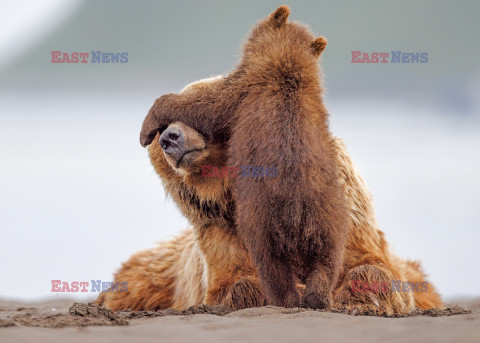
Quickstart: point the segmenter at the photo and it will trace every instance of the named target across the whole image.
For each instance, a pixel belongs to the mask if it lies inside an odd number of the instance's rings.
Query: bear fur
[[[273,166],[277,171],[277,176],[256,178],[242,177],[235,178],[232,192],[235,203],[235,219],[238,234],[246,245],[255,265],[269,303],[276,306],[297,307],[302,303],[310,308],[329,308],[332,304],[332,292],[339,275],[344,252],[348,221],[346,204],[339,182],[333,140],[328,127],[328,114],[323,102],[318,63],[318,58],[325,48],[326,41],[324,37],[315,38],[307,28],[297,23],[286,22],[290,12],[287,6],[281,6],[265,20],[255,26],[245,44],[241,64],[221,82],[215,82],[209,87],[179,94],[170,94],[159,98],[145,120],[141,135],[143,145],[148,144],[152,135],[174,121],[180,121],[221,142],[228,142],[229,166]],[[306,286],[302,302],[296,286],[299,280]]]
[[[226,166],[228,159],[226,145],[198,141],[198,136],[192,136],[198,147],[204,147],[201,153],[197,153],[179,168],[162,149],[157,139],[149,146],[150,158],[167,191],[182,212],[191,222],[193,227],[175,238],[161,243],[157,247],[139,252],[126,261],[115,275],[115,282],[128,281],[128,292],[103,292],[97,299],[98,303],[112,310],[159,310],[169,308],[184,310],[191,306],[205,304],[216,305],[220,304],[239,309],[267,304],[258,276],[246,248],[236,233],[231,213],[233,207],[231,196],[232,178],[218,178],[202,177],[201,165]],[[341,139],[336,138],[334,142],[339,176],[343,192],[348,203],[350,221],[344,258],[338,282],[334,290],[334,308],[370,310],[388,314],[407,314],[417,307],[422,309],[442,308],[442,301],[433,284],[429,282],[427,292],[383,292],[377,291],[359,292],[354,289],[353,282],[360,281],[371,282],[428,282],[419,262],[405,260],[391,253],[382,231],[378,229],[371,196],[361,176],[355,167]],[[175,122],[175,126],[192,134],[183,124]],[[303,291],[305,285],[297,284],[298,291]]]

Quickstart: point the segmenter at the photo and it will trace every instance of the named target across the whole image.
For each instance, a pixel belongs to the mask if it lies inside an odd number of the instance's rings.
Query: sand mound
[[[67,313],[47,314],[33,307],[19,307],[15,310],[21,313],[14,316],[10,319],[0,319],[0,327],[24,326],[31,327],[61,328],[68,327],[105,326],[119,326],[128,325],[130,320],[134,320],[159,317],[168,316],[185,316],[197,314],[208,314],[212,315],[223,316],[233,311],[224,306],[213,306],[203,305],[190,308],[184,311],[178,311],[173,309],[169,309],[160,311],[119,311],[115,312],[100,306],[93,302],[88,303],[74,303],[69,309]],[[1,309],[0,311],[13,311]]]
[[[68,327],[102,326],[126,325],[129,323],[120,316],[114,312],[98,306],[92,303],[88,304],[74,303],[69,310],[68,313],[60,313],[51,315],[47,315],[34,308],[23,310],[20,308],[16,309],[22,313],[13,317],[7,324],[11,326],[17,325],[33,327],[61,328]]]

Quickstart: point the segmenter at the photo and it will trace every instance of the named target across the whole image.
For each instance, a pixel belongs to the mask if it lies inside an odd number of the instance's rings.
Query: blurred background
[[[112,273],[135,251],[149,247],[187,227],[188,223],[166,196],[138,139],[141,124],[154,99],[164,93],[177,91],[194,80],[230,71],[239,59],[241,43],[253,25],[283,3],[290,5],[293,19],[306,23],[319,35],[324,35],[329,42],[322,61],[327,89],[326,97],[334,133],[343,138],[374,196],[379,223],[394,251],[403,257],[421,260],[426,271],[446,299],[480,296],[479,250],[480,177],[480,70],[479,63],[480,1],[264,1],[256,0],[228,1],[131,1],[9,0],[0,3],[0,297],[30,301],[59,295],[50,292],[52,279],[67,281],[112,280]],[[51,64],[51,50],[66,52],[128,52],[128,64]],[[428,52],[428,64],[351,64],[352,50],[367,52]],[[97,296],[91,293],[70,293],[65,295],[83,299]]]

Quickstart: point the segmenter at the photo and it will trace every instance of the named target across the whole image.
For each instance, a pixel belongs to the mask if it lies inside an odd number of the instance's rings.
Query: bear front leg
[[[298,278],[298,271],[293,269],[296,257],[292,253],[293,249],[283,242],[280,230],[272,229],[277,225],[275,216],[272,212],[262,211],[260,205],[268,204],[269,199],[268,195],[259,189],[244,187],[237,187],[241,191],[248,190],[245,195],[241,192],[235,194],[237,209],[237,226],[238,234],[244,243],[252,259],[255,266],[269,305],[285,307],[299,307],[301,298],[296,285]],[[237,182],[242,179],[240,177]]]
[[[310,259],[306,259],[310,272],[306,275],[305,284],[306,286],[303,298],[303,306],[316,309],[327,309],[332,307],[333,301],[333,291],[338,279],[343,261],[344,247],[342,240],[335,237],[335,235],[328,234],[323,236],[321,239],[322,244],[317,245],[310,253]]]
[[[257,277],[243,277],[233,284],[224,300],[223,304],[230,307],[235,310],[254,307],[259,307],[267,305],[267,301],[262,288],[260,281]]]
[[[208,272],[207,277],[208,282],[205,303],[209,305],[225,305],[235,310],[266,305],[266,298],[250,257],[244,245],[232,228],[228,228],[216,225],[211,225],[197,229],[197,241],[198,245],[204,254]]]
[[[243,277],[234,281],[233,280],[218,284],[208,290],[207,298],[205,303],[209,305],[224,305],[234,310],[237,310],[254,307],[259,307],[267,305],[267,301],[260,283],[259,279],[255,277]]]
[[[333,286],[331,279],[332,272],[331,269],[318,262],[314,269],[306,279],[306,286],[302,302],[302,306],[315,309],[326,309],[331,307],[333,302],[332,296]]]
[[[256,264],[259,276],[269,305],[291,308],[300,306],[300,295],[297,289],[296,282],[297,278],[289,265],[284,261],[278,258],[272,258],[269,260],[256,260]]]

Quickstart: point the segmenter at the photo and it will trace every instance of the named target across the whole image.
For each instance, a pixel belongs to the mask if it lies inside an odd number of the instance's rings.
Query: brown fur
[[[172,255],[156,254],[149,258],[132,257],[116,275],[116,281],[129,281],[129,293],[103,293],[97,301],[112,309],[144,309],[172,307],[180,309],[201,303],[224,304],[236,309],[265,304],[265,296],[249,255],[235,229],[234,213],[235,203],[232,199],[232,180],[228,178],[207,178],[199,176],[201,164],[226,165],[230,152],[225,144],[230,135],[229,124],[224,116],[236,106],[225,105],[217,96],[218,92],[226,90],[235,77],[228,77],[194,83],[181,92],[183,99],[170,95],[159,99],[151,110],[142,130],[142,143],[146,144],[152,141],[157,131],[162,130],[172,118],[180,115],[187,123],[196,122],[205,137],[205,142],[199,142],[199,134],[184,124],[176,123],[202,150],[191,155],[181,167],[174,165],[155,140],[149,149],[151,160],[169,192],[184,214],[194,225],[194,229],[175,241],[163,243],[162,247],[177,247],[170,250]],[[421,308],[441,307],[441,301],[432,284],[427,292],[406,293],[380,292],[357,293],[352,290],[352,280],[362,280],[370,282],[389,282],[393,280],[424,281],[425,277],[417,262],[405,261],[390,253],[382,232],[378,230],[369,193],[360,176],[353,166],[341,141],[330,138],[327,130],[322,142],[328,142],[337,164],[331,167],[340,178],[343,193],[347,201],[351,221],[348,232],[345,258],[335,290],[334,306],[372,308],[389,313],[408,313],[415,305]],[[321,37],[310,43],[310,52],[314,55],[319,55],[325,47],[326,41]],[[286,21],[287,15],[280,10],[280,14],[271,16],[282,22]],[[289,79],[284,85],[298,85],[298,80]],[[265,108],[251,109],[252,114],[265,112]],[[234,93],[227,93],[227,98],[235,103]],[[301,284],[296,286],[300,292],[304,292],[305,286]],[[210,124],[198,119],[203,116],[209,118]],[[281,28],[285,23],[274,24],[275,29]],[[181,256],[192,256],[187,261]],[[263,86],[260,75],[258,85]],[[179,257],[183,262],[174,263]],[[246,72],[239,67],[240,74]],[[172,117],[165,119],[172,112]]]
[[[217,82],[212,87],[188,93],[166,95],[159,98],[145,120],[142,132],[142,144],[148,144],[150,139],[158,130],[174,121],[180,121],[220,141],[228,137],[230,165],[273,166],[279,171],[276,177],[236,178],[232,187],[236,208],[236,220],[238,232],[250,252],[270,303],[279,306],[294,307],[300,305],[300,295],[295,287],[297,279],[307,284],[303,303],[314,308],[325,308],[331,306],[333,289],[340,271],[347,228],[347,215],[345,203],[338,181],[332,136],[328,128],[328,114],[323,104],[317,59],[325,47],[327,41],[322,37],[316,39],[305,26],[295,23],[287,23],[289,8],[284,5],[253,29],[245,45],[241,64],[222,82]]]
[[[160,244],[155,248],[138,252],[129,259],[115,275],[115,280],[128,281],[128,292],[102,292],[96,301],[114,310],[126,309],[139,310],[156,310],[170,308],[184,308],[195,305],[199,305],[204,302],[206,288],[205,263],[205,256],[200,250],[193,230],[188,230],[178,237]]]
[[[180,310],[199,304],[222,304],[238,309],[265,304],[265,298],[255,270],[247,252],[224,213],[228,211],[230,178],[203,178],[199,167],[203,164],[211,164],[222,168],[227,162],[226,147],[207,144],[205,150],[184,169],[176,169],[169,162],[156,139],[149,148],[151,161],[169,193],[182,211],[194,224],[194,229],[186,231],[178,238],[161,243],[159,247],[138,253],[129,259],[115,275],[115,281],[128,281],[129,292],[104,292],[97,301],[112,310],[128,309],[137,310],[174,308]],[[335,138],[336,157],[342,188],[347,200],[351,220],[348,232],[344,262],[334,298],[334,307],[372,309],[390,314],[404,314],[410,312],[415,306],[424,309],[442,307],[441,299],[431,282],[427,292],[403,293],[355,293],[351,287],[351,280],[384,281],[400,280],[414,282],[426,281],[426,276],[422,271],[419,263],[404,260],[391,253],[382,231],[378,230],[371,196],[359,173],[354,166],[342,141]],[[198,200],[193,207],[191,198],[183,196],[185,188],[189,190],[189,194]],[[223,211],[206,210],[213,207]],[[296,285],[301,292],[304,285]]]

